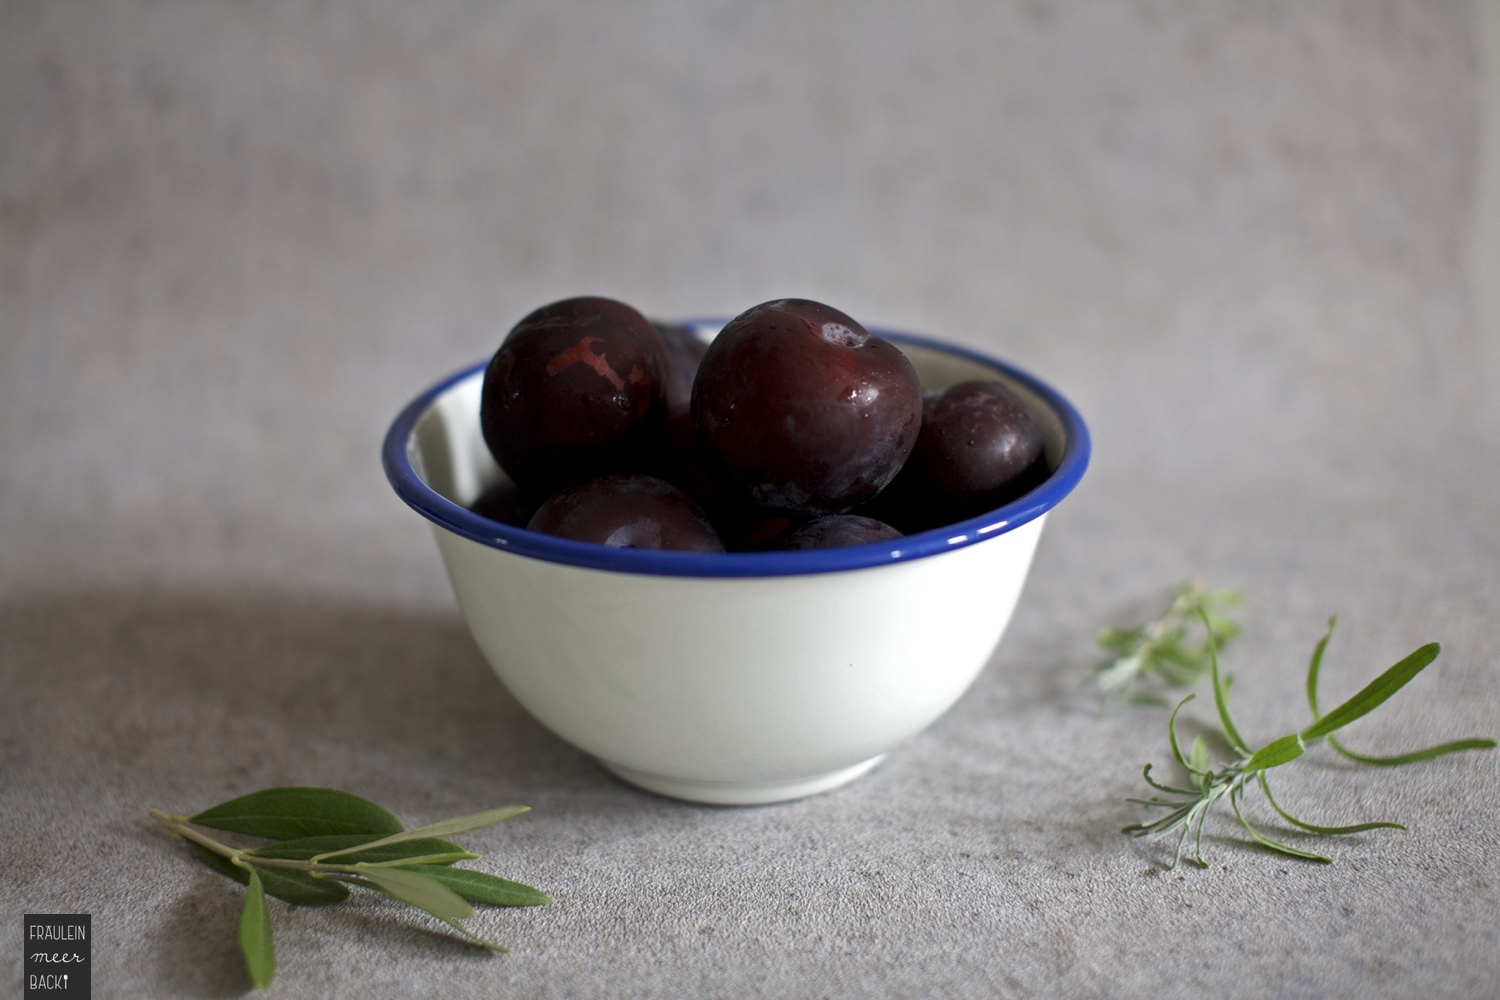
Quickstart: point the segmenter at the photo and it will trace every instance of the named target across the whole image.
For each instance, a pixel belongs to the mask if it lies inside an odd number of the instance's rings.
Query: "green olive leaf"
[[[271,927],[261,879],[258,872],[252,868],[248,874],[248,887],[238,930],[238,938],[250,979],[255,986],[263,989],[269,986],[275,976],[276,964]]]
[[[541,905],[552,899],[531,886],[479,872],[450,868],[454,862],[479,857],[443,837],[494,824],[530,810],[522,805],[480,811],[408,831],[385,809],[357,796],[331,789],[282,786],[240,797],[190,817],[151,808],[146,811],[174,837],[187,843],[210,867],[246,886],[246,897],[238,929],[239,943],[252,984],[265,989],[277,974],[266,895],[299,905],[325,905],[347,900],[350,885],[376,891],[425,912],[475,944],[499,953],[510,950],[467,929],[462,922],[475,915],[473,902],[511,906]],[[210,834],[212,828],[275,840],[252,849],[227,843]]]
[[[529,811],[529,806],[507,806],[483,811],[442,821],[418,828],[403,831],[365,843],[327,852],[312,859],[319,861],[352,853],[358,850],[369,850],[414,839],[429,837],[443,837],[489,826]]]
[[[455,921],[467,919],[475,915],[473,907],[459,895],[445,885],[426,875],[397,868],[380,868],[359,866],[357,873],[385,894],[423,910],[441,919]]]
[[[342,834],[279,841],[245,852],[256,857],[296,860],[308,860],[334,852],[353,851],[340,854],[338,864],[370,863],[375,864],[406,863],[418,862],[435,865],[475,859],[479,856],[450,841],[429,837],[417,838],[365,848],[369,841],[368,835]]]
[[[285,869],[265,868],[258,869],[265,893],[294,905],[315,906],[332,905],[345,901],[349,895],[348,890],[342,883],[326,878],[316,878],[309,874]],[[189,842],[194,851],[213,869],[243,884],[248,885],[250,869],[233,863],[226,858],[198,844]]]
[[[333,789],[305,787],[277,787],[245,795],[213,807],[190,818],[190,822],[202,826],[257,837],[288,839],[340,834],[363,834],[375,837],[401,832],[404,827],[395,816],[376,804],[353,794]]]
[[[405,866],[404,870],[413,871],[426,876],[444,885],[468,901],[503,906],[524,906],[541,905],[552,902],[551,898],[534,887],[470,869],[424,864]]]

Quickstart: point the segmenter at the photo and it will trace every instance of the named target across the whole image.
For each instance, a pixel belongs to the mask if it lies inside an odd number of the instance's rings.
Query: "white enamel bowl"
[[[891,542],[813,551],[710,554],[617,549],[565,540],[490,521],[464,508],[503,475],[484,445],[478,419],[483,362],[444,380],[414,399],[391,426],[382,451],[387,477],[403,500],[429,520],[466,622],[485,657],[514,697],[544,725],[630,783],[670,797],[720,804],[769,803],[833,789],[868,771],[888,752],[935,721],[961,696],[994,653],[1016,605],[1046,514],[1078,484],[1088,462],[1090,443],[1081,415],[1052,388],[1000,361],[931,340],[875,330],[907,352],[927,388],[975,378],[998,378],[1016,389],[1043,427],[1050,477],[1026,496],[977,518]],[[702,323],[698,332],[710,337],[720,323]]]

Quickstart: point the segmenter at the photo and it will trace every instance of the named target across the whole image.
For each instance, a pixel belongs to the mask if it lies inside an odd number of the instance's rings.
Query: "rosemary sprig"
[[[1320,836],[1346,835],[1380,828],[1406,829],[1396,822],[1379,821],[1332,827],[1307,823],[1291,815],[1273,797],[1266,772],[1300,757],[1309,746],[1326,738],[1335,751],[1356,762],[1388,766],[1423,761],[1454,752],[1494,748],[1496,740],[1480,738],[1455,741],[1392,757],[1369,757],[1349,752],[1331,735],[1381,705],[1440,655],[1437,642],[1422,646],[1390,668],[1326,716],[1318,711],[1316,689],[1322,658],[1336,622],[1330,618],[1328,631],[1314,648],[1305,685],[1313,722],[1302,730],[1279,738],[1251,751],[1232,721],[1227,704],[1227,687],[1221,675],[1212,637],[1208,642],[1209,666],[1216,708],[1225,742],[1238,757],[1215,770],[1209,763],[1209,751],[1203,737],[1196,737],[1186,757],[1181,751],[1174,726],[1179,710],[1195,696],[1189,695],[1176,705],[1167,723],[1171,755],[1189,776],[1189,789],[1164,784],[1151,777],[1152,764],[1146,764],[1142,776],[1151,787],[1172,797],[1131,798],[1130,802],[1168,812],[1157,821],[1129,826],[1122,831],[1138,838],[1180,830],[1171,868],[1179,865],[1189,836],[1194,837],[1193,863],[1206,868],[1202,855],[1203,823],[1212,807],[1226,800],[1239,822],[1258,844],[1287,855],[1321,863],[1331,863],[1332,858],[1271,839],[1248,822],[1243,807],[1247,787],[1253,780],[1277,815],[1299,829]],[[1208,620],[1203,625],[1213,635]]]
[[[1156,620],[1125,629],[1105,628],[1096,635],[1097,644],[1112,656],[1097,666],[1093,681],[1107,699],[1166,705],[1171,703],[1160,694],[1161,689],[1189,687],[1208,675],[1214,648],[1221,648],[1240,633],[1239,627],[1226,613],[1240,602],[1239,592],[1233,589],[1207,590],[1199,579],[1179,585],[1166,612]],[[1195,636],[1202,625],[1202,639]]]
[[[169,815],[155,808],[147,811],[175,836],[187,842],[210,867],[248,886],[238,936],[251,982],[262,989],[273,981],[277,967],[266,895],[297,905],[331,905],[348,899],[350,885],[374,890],[430,914],[475,944],[499,952],[510,950],[469,930],[462,922],[476,915],[472,903],[513,906],[540,905],[552,900],[534,887],[453,865],[480,856],[442,838],[492,825],[528,811],[526,806],[492,809],[409,830],[384,808],[350,793],[324,788],[280,787],[241,796],[190,817]],[[254,847],[239,847],[224,843],[200,827],[271,841]]]

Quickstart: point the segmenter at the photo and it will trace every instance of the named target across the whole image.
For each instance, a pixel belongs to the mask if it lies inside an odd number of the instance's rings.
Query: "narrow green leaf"
[[[1182,805],[1181,801],[1163,799],[1158,796],[1154,796],[1150,799],[1126,798],[1127,802],[1149,807],[1164,808],[1174,808]],[[1186,792],[1183,794],[1194,795],[1198,793]]]
[[[1156,789],[1170,793],[1195,797],[1201,794],[1201,790],[1189,790],[1165,785],[1155,780],[1151,775],[1152,766],[1149,762],[1143,769],[1143,777],[1146,782]]]
[[[353,852],[340,854],[338,864],[368,863],[383,864],[415,861],[421,859],[423,863],[438,864],[474,859],[480,857],[449,841],[428,837],[405,840],[372,848],[361,846],[369,843],[368,835],[344,834],[286,840],[262,846],[246,853],[259,857],[295,860],[307,860],[333,852]]]
[[[1330,616],[1327,631],[1316,645],[1310,659],[1306,682],[1306,694],[1311,713],[1315,722],[1321,718],[1316,694],[1322,659],[1337,622],[1337,616]]]
[[[1195,695],[1189,694],[1180,701],[1169,716],[1168,724],[1169,744],[1174,757],[1181,767],[1188,770],[1192,770],[1181,751],[1175,732],[1175,720],[1182,707],[1194,699]]]
[[[263,989],[269,986],[275,976],[276,964],[270,921],[261,880],[257,871],[251,868],[248,875],[248,888],[238,930],[238,940],[245,959],[249,977],[255,986]]]
[[[1195,738],[1190,750],[1189,761],[1189,769],[1195,772],[1206,772],[1208,768],[1208,751],[1206,742],[1201,735]]]
[[[486,810],[441,821],[394,835],[385,839],[387,843],[419,837],[443,837],[466,832],[494,825],[529,811],[529,806],[514,805]]]
[[[324,878],[317,878],[301,872],[282,869],[259,869],[265,893],[294,905],[316,906],[337,904],[348,898],[348,889],[338,882]],[[211,868],[245,885],[249,883],[249,870],[202,846],[189,841],[189,845]]]
[[[1302,829],[1321,835],[1327,836],[1352,834],[1382,828],[1402,830],[1406,829],[1402,824],[1380,821],[1336,827],[1327,827],[1307,823],[1294,817],[1280,807],[1272,794],[1264,770],[1258,776],[1261,788],[1267,800],[1278,814],[1285,820]]]
[[[1142,637],[1142,630],[1138,628],[1121,629],[1105,628],[1097,632],[1096,643],[1106,650],[1129,654]]]
[[[1221,676],[1217,656],[1216,645],[1206,616],[1200,609],[1199,614],[1210,634],[1207,643],[1216,708],[1226,737],[1233,748],[1240,753],[1249,753],[1248,747],[1238,733],[1230,717],[1227,706],[1228,685]]]
[[[1244,772],[1260,771],[1286,763],[1301,756],[1304,751],[1303,743],[1298,734],[1290,734],[1267,744],[1252,755],[1242,768]]]
[[[1241,824],[1258,843],[1272,850],[1294,857],[1326,864],[1332,864],[1332,858],[1301,849],[1275,840],[1259,832],[1244,817],[1238,801],[1239,794],[1233,793],[1229,797],[1234,813]]]
[[[1425,761],[1453,753],[1471,750],[1493,749],[1498,744],[1494,739],[1482,738],[1463,739],[1432,746],[1424,749],[1400,755],[1386,756],[1370,756],[1348,750],[1334,736],[1328,736],[1328,743],[1339,754],[1351,760],[1368,765],[1381,766],[1397,766]]]
[[[472,931],[458,922],[441,916],[437,914],[431,914],[448,926],[457,931],[472,942],[494,952],[509,953],[511,949],[483,937]]]
[[[444,837],[493,825],[528,811],[529,806],[506,806],[454,818],[411,830],[407,830],[363,844],[328,852],[319,856],[313,860],[323,860],[351,853],[357,850],[368,850],[413,839],[428,837]]]
[[[468,901],[503,906],[525,906],[540,905],[552,902],[551,898],[534,887],[470,869],[430,865],[411,865],[404,869],[424,875],[446,886]]]
[[[1140,659],[1138,655],[1118,658],[1101,665],[1095,673],[1095,683],[1107,692],[1114,692],[1126,688],[1136,680],[1140,672]]]
[[[1351,723],[1376,708],[1417,675],[1440,654],[1440,645],[1434,642],[1422,646],[1388,669],[1363,689],[1338,707],[1302,731],[1301,735],[1304,740],[1321,738]]]
[[[1203,828],[1209,806],[1212,804],[1212,800],[1205,800],[1203,807],[1198,811],[1194,841],[1195,845],[1195,854],[1194,861],[1201,868],[1206,868],[1207,864],[1202,858],[1202,846]],[[1186,829],[1183,834],[1185,840]]]
[[[1195,803],[1181,806],[1168,816],[1149,824],[1135,824],[1122,828],[1122,832],[1137,837],[1143,837],[1165,832],[1184,822],[1192,814]],[[1164,802],[1155,802],[1137,799],[1127,799],[1127,801],[1143,805],[1153,805],[1166,806],[1171,804]]]
[[[408,900],[399,900],[409,904],[433,917],[457,932],[470,942],[494,952],[509,953],[511,949],[485,938],[466,927],[456,919],[451,918],[412,901]],[[338,877],[348,882],[378,891],[385,892],[380,887],[359,876],[351,875],[342,875]]]
[[[315,906],[335,905],[348,899],[348,889],[334,881],[291,870],[268,868],[258,868],[265,892],[292,905]]]
[[[189,822],[202,826],[258,837],[286,839],[338,834],[365,834],[373,837],[397,833],[403,828],[399,820],[380,806],[353,794],[333,789],[305,787],[280,787],[263,790],[228,801],[190,818]]]
[[[397,868],[376,868],[359,866],[359,875],[375,885],[381,892],[445,920],[463,920],[474,916],[475,912],[472,906],[450,888],[426,875]]]

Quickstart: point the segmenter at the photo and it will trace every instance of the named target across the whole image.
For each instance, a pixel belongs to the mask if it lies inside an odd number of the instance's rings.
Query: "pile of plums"
[[[600,297],[579,297],[540,307],[514,326],[484,371],[480,415],[484,441],[509,478],[479,497],[472,509],[484,516],[560,537],[618,547],[710,552],[819,548],[888,540],[983,513],[1031,489],[1047,476],[1039,427],[1014,393],[999,381],[971,381],[925,392],[911,363],[900,350],[836,309],[811,300],[785,299],[759,304],[736,317],[706,345],[687,328],[653,323],[630,305]]]

